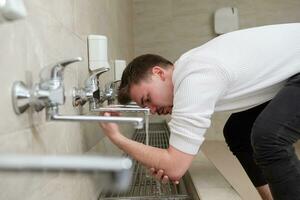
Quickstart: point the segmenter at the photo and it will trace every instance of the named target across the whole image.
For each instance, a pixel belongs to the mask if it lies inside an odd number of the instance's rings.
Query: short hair
[[[159,66],[163,68],[167,68],[174,65],[173,64],[173,63],[166,59],[158,55],[152,54],[144,54],[133,59],[126,67],[123,72],[120,85],[118,91],[118,100],[120,104],[127,104],[131,101],[130,92],[130,88],[132,84],[136,84],[140,83],[141,80],[146,80],[152,73],[152,68],[155,66]]]

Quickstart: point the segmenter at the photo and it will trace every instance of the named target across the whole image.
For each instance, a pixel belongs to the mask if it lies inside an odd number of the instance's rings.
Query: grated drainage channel
[[[99,200],[113,200],[117,199],[128,200],[132,199],[133,200],[150,200],[154,199],[167,200],[199,200],[199,198],[190,177],[189,173],[187,172],[178,185],[174,185],[173,183],[163,184],[148,174],[148,169],[147,169],[137,161],[134,161],[133,169],[133,174],[130,188],[126,192],[120,193],[102,192],[99,196]],[[150,123],[149,130],[149,145],[160,148],[168,148],[169,135],[170,133],[167,125],[164,121],[164,123]],[[133,135],[133,139],[138,142],[145,143],[146,137],[145,130],[141,129],[142,130],[136,130],[135,134]]]

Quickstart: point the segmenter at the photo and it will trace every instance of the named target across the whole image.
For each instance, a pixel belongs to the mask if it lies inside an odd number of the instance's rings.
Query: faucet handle
[[[56,63],[47,67],[46,67],[41,71],[40,76],[41,80],[47,81],[48,80],[62,80],[63,78],[63,71],[65,68],[67,66],[73,63],[82,61],[83,59],[80,57],[75,57],[77,58],[63,60]]]
[[[87,101],[89,101],[91,106],[91,104],[95,104],[99,101],[100,97],[100,93],[102,93],[102,91],[100,89],[98,82],[98,78],[102,73],[106,72],[111,68],[100,68],[100,69],[96,71],[90,75],[85,82],[85,87],[83,88],[73,88],[72,96],[73,98],[72,103],[74,107],[77,107],[79,105],[83,106]]]
[[[58,65],[60,65],[64,67],[66,67],[66,66],[76,62],[79,62],[83,60],[81,57],[75,57],[77,58],[69,59],[68,59],[61,61],[54,65],[54,67]]]
[[[76,57],[78,58],[69,59],[60,61],[55,64],[51,66],[51,79],[62,79],[63,77],[63,71],[65,67],[73,63],[82,61],[83,59],[80,57]]]
[[[105,89],[105,96],[107,100],[109,105],[113,104],[117,98],[118,92],[119,87],[121,80],[116,80],[112,81],[106,84]]]
[[[98,77],[103,73],[108,72],[106,71],[110,70],[110,68],[104,67],[102,68],[101,68],[93,73],[91,75],[86,81],[86,87],[94,86],[98,86],[97,80],[98,82]]]
[[[106,90],[108,91],[109,90],[113,90],[115,92],[118,88],[120,84],[121,80],[116,80],[112,81],[107,84],[106,85]]]

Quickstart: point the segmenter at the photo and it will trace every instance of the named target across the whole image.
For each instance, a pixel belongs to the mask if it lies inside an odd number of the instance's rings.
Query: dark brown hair
[[[132,84],[136,84],[140,83],[141,80],[146,80],[152,72],[151,71],[154,66],[159,66],[163,68],[167,68],[173,65],[170,61],[158,55],[150,54],[146,54],[137,57],[130,62],[127,66],[123,72],[120,85],[118,92],[118,100],[120,104],[126,104],[130,102],[131,101],[130,94],[130,88]]]

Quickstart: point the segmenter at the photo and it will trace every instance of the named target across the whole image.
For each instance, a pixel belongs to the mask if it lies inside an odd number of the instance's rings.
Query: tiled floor
[[[236,200],[240,199],[247,200],[259,200],[261,199],[256,190],[250,181],[237,160],[228,149],[227,145],[222,141],[206,141],[202,146],[201,151],[196,157],[191,166],[189,170],[190,173],[201,200]],[[300,156],[300,141],[295,145],[298,156]]]
[[[200,152],[195,159],[192,164],[189,170],[190,173],[195,186],[201,200],[239,200],[241,199],[237,192],[235,191],[229,183],[217,169],[212,162],[208,160],[204,154]]]

